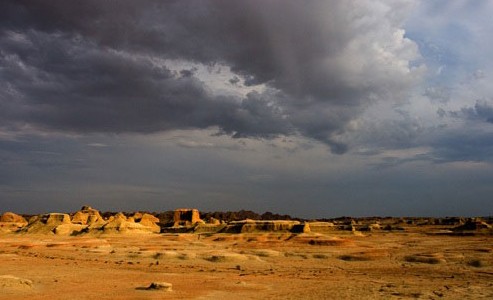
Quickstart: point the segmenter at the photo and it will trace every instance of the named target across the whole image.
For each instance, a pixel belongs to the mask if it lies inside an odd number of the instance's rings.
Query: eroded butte
[[[216,227],[194,219],[196,224],[185,224],[187,220],[173,220],[167,230],[154,216],[141,214],[128,217],[122,214],[107,219],[86,206],[86,214],[40,216],[28,222],[13,215],[6,216],[0,235],[0,299],[9,299],[262,299],[493,299],[493,242],[490,224],[476,220],[454,225],[421,224],[391,220],[366,224],[354,221],[343,224],[320,222],[272,221],[214,222]],[[161,233],[155,228],[156,223],[161,225]]]

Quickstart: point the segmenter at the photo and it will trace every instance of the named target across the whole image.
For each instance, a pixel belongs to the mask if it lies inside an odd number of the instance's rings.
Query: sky
[[[74,211],[87,204],[104,211],[162,211],[189,206],[204,211],[252,210],[260,213],[268,211],[306,218],[349,216],[493,216],[493,86],[490,82],[493,72],[493,41],[493,1],[397,0],[250,0],[132,1],[0,0],[0,211],[35,213]]]

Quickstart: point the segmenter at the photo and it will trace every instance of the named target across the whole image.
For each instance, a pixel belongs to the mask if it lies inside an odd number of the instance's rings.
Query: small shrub
[[[467,260],[467,265],[478,268],[481,267],[485,266],[484,265],[482,261],[478,259],[473,259],[468,261]]]
[[[414,255],[410,256],[406,256],[404,259],[405,261],[415,263],[419,263],[436,264],[440,263],[440,260],[438,258],[425,256],[419,256]]]

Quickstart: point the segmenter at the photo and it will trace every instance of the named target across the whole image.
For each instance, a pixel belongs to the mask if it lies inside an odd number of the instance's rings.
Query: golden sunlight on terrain
[[[264,225],[235,233],[209,232],[166,233],[144,232],[140,230],[94,231],[73,235],[23,231],[11,232],[3,221],[3,231],[0,235],[0,299],[7,299],[229,299],[332,299],[493,299],[493,240],[490,227],[484,222],[485,228],[459,231],[447,230],[451,226],[426,224],[395,224],[399,219],[381,220],[381,226],[360,225],[354,220],[352,231],[324,222],[311,222],[312,229],[304,228],[305,232],[295,233],[280,225],[266,229],[267,222],[248,220],[244,223]]]

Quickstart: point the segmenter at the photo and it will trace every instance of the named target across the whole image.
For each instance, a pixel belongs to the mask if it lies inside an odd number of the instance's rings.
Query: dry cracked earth
[[[436,228],[407,229],[401,232],[379,232],[359,233],[336,231],[332,234],[304,233],[300,234],[271,232],[240,234],[109,234],[74,236],[65,236],[4,233],[0,234],[0,299],[230,299],[234,298],[243,299],[493,299],[493,235],[454,236],[431,234]],[[172,290],[147,289],[152,282],[166,282],[172,285]]]

